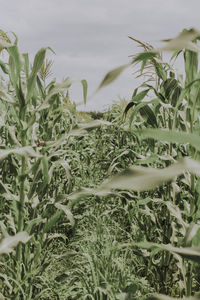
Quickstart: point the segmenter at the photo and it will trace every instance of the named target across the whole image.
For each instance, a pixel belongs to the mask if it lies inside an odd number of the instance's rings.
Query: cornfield
[[[0,299],[26,300],[33,299],[60,299],[65,300],[86,299],[102,300],[155,299],[162,300],[185,299],[195,300],[200,299],[200,120],[200,75],[198,59],[200,32],[194,28],[183,30],[175,39],[167,40],[165,46],[158,49],[131,37],[143,50],[132,56],[130,62],[108,72],[100,83],[97,91],[112,83],[125,69],[138,65],[137,75],[144,79],[143,83],[133,90],[132,98],[126,103],[114,104],[111,109],[102,115],[96,115],[80,113],[70,99],[69,90],[74,81],[69,76],[61,83],[50,79],[52,62],[46,58],[46,53],[53,50],[49,47],[39,49],[31,63],[28,54],[19,52],[17,37],[11,38],[4,32],[0,31],[1,68],[0,81],[0,246]],[[163,62],[162,51],[172,51],[172,61],[181,55],[184,66],[184,74],[177,74],[171,63]],[[87,102],[87,82],[84,78],[80,83],[83,88],[83,103]]]

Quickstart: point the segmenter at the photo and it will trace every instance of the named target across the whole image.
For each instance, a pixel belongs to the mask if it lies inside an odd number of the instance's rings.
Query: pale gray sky
[[[174,37],[184,28],[193,27],[200,29],[200,21],[199,17],[200,5],[200,0],[170,0],[166,1],[162,0],[56,0],[7,0],[1,2],[0,19],[1,24],[0,28],[7,32],[13,31],[19,37],[19,45],[22,52],[28,52],[33,56],[42,47],[49,46],[53,48],[57,55],[53,55],[49,52],[47,56],[54,60],[53,72],[59,82],[65,77],[69,76],[73,78],[84,79],[88,80],[88,91],[89,95],[93,93],[106,73],[110,70],[129,61],[129,56],[138,51],[135,44],[128,37],[129,35],[134,37],[143,41],[149,42],[154,45],[160,40],[165,38]],[[85,109],[90,109],[99,110],[106,104],[110,104],[114,100],[125,97],[127,100],[131,98],[133,90],[137,86],[138,82],[132,74],[134,70],[130,68],[124,72],[118,80],[98,93],[88,104]],[[73,99],[79,102],[82,100],[82,93],[81,84],[75,83],[69,91]]]

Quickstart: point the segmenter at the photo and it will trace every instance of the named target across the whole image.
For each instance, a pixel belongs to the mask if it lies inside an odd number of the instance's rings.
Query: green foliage
[[[71,108],[68,91],[74,81],[68,77],[59,84],[54,80],[46,82],[50,71],[51,63],[45,59],[47,48],[43,48],[38,51],[31,67],[28,54],[20,54],[17,43],[17,37],[14,43],[6,39],[1,41],[1,48],[8,52],[8,61],[0,63],[2,73],[6,80],[0,81],[0,166],[1,170],[0,183],[0,219],[0,276],[1,298],[18,299],[163,299],[199,299],[200,279],[200,231],[199,220],[200,216],[199,143],[199,76],[197,51],[199,31],[193,29],[182,32],[177,38],[167,41],[163,48],[156,49],[133,38],[145,51],[133,57],[132,64],[141,63],[140,76],[146,75],[144,82],[134,90],[130,101],[122,105],[114,104],[110,110],[102,115],[85,116]],[[168,63],[163,62],[160,51],[175,50],[173,58],[183,53],[185,68],[184,82]],[[113,82],[131,64],[126,64],[107,73],[100,84],[99,89]],[[87,83],[83,78],[81,82],[83,89],[83,103],[87,98]],[[146,71],[150,66],[151,71],[148,79]]]
[[[7,278],[8,284],[0,282],[2,293],[13,299],[20,299],[26,295],[26,299],[32,299],[32,295],[36,295],[39,290],[33,275],[41,272],[42,253],[45,249],[50,233],[61,224],[66,223],[69,231],[73,228],[75,224],[72,213],[63,204],[57,203],[58,194],[69,192],[71,188],[70,167],[66,160],[67,150],[64,146],[69,142],[63,138],[75,126],[74,122],[70,117],[70,113],[64,108],[63,103],[64,92],[71,86],[72,81],[68,78],[59,84],[52,81],[46,86],[40,82],[39,76],[44,69],[45,56],[47,48],[40,49],[35,56],[33,66],[30,66],[28,54],[21,55],[16,41],[15,45],[3,46],[8,53],[8,64],[1,63],[2,71],[9,76],[9,85],[5,86],[1,81],[1,97],[2,103],[0,131],[1,129],[1,136],[0,162],[1,166],[1,200],[2,204],[1,225],[1,240],[0,249],[3,269],[0,270],[1,278]],[[87,84],[85,79],[82,83],[84,88],[84,101],[86,101],[87,92],[86,88]],[[68,179],[59,186],[59,181],[67,175]],[[61,138],[63,143],[48,147],[49,144],[56,144]],[[57,167],[62,165],[62,171]],[[60,178],[57,182],[56,178]]]

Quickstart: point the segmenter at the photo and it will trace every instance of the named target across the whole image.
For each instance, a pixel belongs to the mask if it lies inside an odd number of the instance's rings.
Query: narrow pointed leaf
[[[134,58],[132,63],[143,61],[145,62],[145,65],[147,61],[154,58],[157,54],[154,52],[149,52],[145,51],[147,52],[143,52],[138,55]]]
[[[16,247],[19,242],[21,242],[26,243],[29,239],[29,237],[27,233],[25,232],[19,232],[14,236],[10,236],[3,239],[0,244],[0,255],[5,253],[9,253],[14,249],[12,248]]]
[[[126,116],[129,110],[135,105],[137,104],[132,101],[130,102],[129,102],[124,111],[124,115]]]
[[[134,133],[138,133],[141,137],[143,139],[148,138],[152,138],[161,141],[186,144],[188,143],[195,148],[200,151],[200,136],[194,133],[192,134],[188,134],[184,132],[168,130],[158,129],[146,129],[142,130],[134,131]]]
[[[44,226],[44,227],[43,231],[46,232],[50,232],[53,227],[59,222],[60,218],[63,213],[63,211],[61,210],[56,211],[49,219],[48,217],[48,219]]]
[[[13,99],[7,92],[2,89],[0,91],[0,99],[3,101],[10,103],[15,103],[14,97]]]
[[[14,67],[15,65],[14,74],[13,74],[15,77],[15,84],[17,84],[20,76],[21,68],[21,63],[20,54],[17,46],[16,45],[8,48],[8,52],[10,56],[10,58],[8,58],[13,60]]]
[[[7,157],[8,155],[13,154],[17,154],[22,156],[37,157],[41,157],[41,155],[34,151],[32,147],[29,146],[18,148],[6,150],[0,150],[0,160],[1,160]]]
[[[171,244],[158,244],[145,241],[146,242],[133,243],[132,245],[137,247],[145,249],[152,250],[156,248],[167,251],[172,253],[177,254],[186,259],[191,260],[195,262],[200,262],[200,247],[180,247],[180,248],[172,246]],[[124,244],[123,247],[131,246],[130,245],[130,244]]]
[[[49,175],[48,171],[49,171],[48,159],[44,156],[44,158],[43,156],[41,160],[42,164],[42,168],[43,178],[43,183],[45,187],[49,182]]]
[[[24,70],[27,80],[29,76],[29,57],[28,53],[26,53],[22,54],[22,55],[24,59]]]
[[[187,49],[196,52],[200,51],[200,49],[196,44],[191,41],[195,40],[195,39],[200,36],[200,31],[196,29],[192,28],[189,30],[185,30],[179,34],[176,38],[167,40],[163,40],[167,43],[166,44],[164,47],[157,49],[158,52],[163,51],[178,51],[182,49]]]
[[[108,85],[117,79],[122,72],[130,65],[128,64],[124,65],[123,65],[112,70],[106,74],[99,86],[97,90],[99,90],[104,87]]]
[[[66,205],[63,205],[59,203],[57,203],[56,202],[55,207],[62,210],[67,216],[72,227],[74,227],[75,223],[75,221],[73,215],[69,209]]]
[[[45,57],[47,49],[50,49],[52,52],[52,49],[48,47],[44,48],[41,48],[37,53],[35,56],[33,65],[32,70],[27,82],[27,88],[28,92],[27,93],[27,97],[28,99],[32,96],[36,81],[37,75],[44,62]]]
[[[141,101],[145,98],[149,91],[149,89],[145,89],[147,90],[144,90],[137,94],[132,97],[132,101],[136,102],[140,102]]]
[[[102,190],[109,191],[113,189],[125,189],[129,190],[140,191],[151,190],[167,182],[173,180],[177,176],[182,175],[186,170],[200,177],[200,162],[198,162],[188,158],[185,158],[166,168],[161,169],[157,169],[149,167],[133,166],[116,175],[104,182],[100,188]]]
[[[87,98],[87,91],[88,87],[87,82],[86,80],[81,80],[81,81],[83,88],[83,92],[84,104],[86,104]]]
[[[63,82],[55,84],[55,85],[50,91],[47,95],[44,101],[37,109],[37,111],[40,111],[49,107],[50,106],[49,101],[53,96],[61,92],[68,90],[68,89],[72,84],[72,83],[77,81],[78,80],[74,80],[68,77],[63,81]]]

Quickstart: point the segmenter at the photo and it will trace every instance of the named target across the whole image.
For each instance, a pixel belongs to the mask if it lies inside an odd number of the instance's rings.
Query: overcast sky
[[[57,55],[53,55],[49,52],[46,56],[54,60],[53,70],[54,76],[59,81],[68,76],[78,79],[86,79],[88,82],[88,92],[90,96],[93,93],[106,73],[110,70],[118,66],[126,63],[130,60],[129,56],[139,51],[134,42],[127,37],[132,36],[143,41],[149,42],[154,45],[160,40],[167,38],[174,37],[184,28],[196,27],[200,30],[200,20],[199,16],[200,6],[199,0],[118,0],[16,0],[1,1],[0,20],[1,24],[0,28],[7,32],[13,31],[19,37],[19,45],[22,52],[28,52],[33,56],[42,47],[51,46]],[[97,94],[93,98],[88,104],[85,109],[89,109],[98,110],[118,99],[123,98],[130,99],[133,91],[139,82],[135,80],[133,74],[134,70],[130,68],[124,72],[120,78]],[[81,85],[77,83],[72,86],[70,92],[72,99],[78,102],[82,100],[82,94]]]

